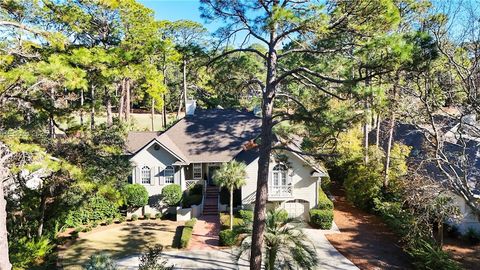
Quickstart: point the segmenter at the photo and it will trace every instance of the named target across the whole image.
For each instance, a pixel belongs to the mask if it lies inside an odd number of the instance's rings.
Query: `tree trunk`
[[[186,115],[187,107],[186,109],[187,103],[187,61],[184,57],[183,62],[183,93],[184,103],[185,113]]]
[[[124,110],[125,96],[126,83],[126,79],[122,79],[121,84],[121,90],[119,102],[118,111],[118,119],[121,120],[123,119]]]
[[[130,79],[126,79],[125,96],[125,119],[127,122],[130,121],[131,102],[131,100]]]
[[[376,125],[375,123],[376,129],[376,139],[375,143],[377,148],[381,147],[380,146],[380,135],[381,119],[381,115],[379,114],[377,114],[376,121]]]
[[[11,270],[11,265],[9,259],[8,236],[6,222],[7,224],[6,200],[5,200],[3,180],[7,178],[8,172],[6,165],[2,162],[0,165],[0,270]],[[4,160],[2,156],[0,160]],[[6,153],[5,156],[9,154],[10,153]]]
[[[155,129],[154,125],[155,115],[155,99],[153,98],[152,97],[151,113],[151,131],[154,131]]]
[[[80,91],[80,125],[83,126],[84,122],[83,114],[84,98],[84,91],[82,88]]]
[[[55,139],[56,132],[54,122],[54,117],[53,112],[54,111],[50,111],[49,120],[49,137],[53,139],[54,137]],[[55,106],[55,97],[54,99],[55,91],[53,87],[50,90],[50,96],[52,104],[52,110]]]
[[[90,127],[91,125],[91,130],[94,130],[95,126],[95,87],[93,84],[91,87],[91,120]]]
[[[43,234],[44,220],[45,216],[46,204],[47,196],[46,196],[43,191],[41,195],[40,210],[39,225],[37,231],[37,237],[40,238]]]
[[[260,137],[261,143],[259,149],[259,155],[257,181],[256,196],[254,214],[250,263],[250,269],[255,270],[260,270],[262,265],[262,251],[266,214],[266,205],[268,194],[268,179],[269,173],[268,171],[272,146],[273,135],[272,130],[272,118],[274,97],[276,90],[276,86],[274,82],[276,78],[277,52],[272,44],[269,49],[267,64],[267,75],[265,92],[263,93],[262,104],[262,127]],[[272,34],[271,40],[275,40]]]
[[[392,110],[392,112],[390,118],[389,128],[388,133],[388,137],[386,154],[385,165],[384,177],[383,186],[385,188],[387,188],[389,183],[389,171],[390,169],[391,151],[393,139],[393,134],[395,123],[395,115]]]
[[[111,97],[107,87],[105,87],[105,102],[107,119],[106,122],[108,127],[112,126],[113,122],[112,114],[112,110]]]
[[[444,240],[443,229],[443,223],[444,222],[440,221],[438,223],[438,227],[439,243],[440,247],[443,247]]]
[[[233,187],[231,187],[230,190],[230,230],[233,230]]]
[[[164,129],[166,128],[167,124],[167,119],[166,102],[166,96],[164,93],[162,96],[163,101],[162,106],[162,115],[163,119],[162,124]],[[163,82],[165,87],[167,87],[167,80],[166,73],[167,67],[165,66],[162,71],[163,73]]]
[[[368,152],[369,140],[368,136],[369,134],[369,130],[368,115],[369,109],[368,102],[369,101],[365,100],[364,109],[365,116],[363,128],[363,132],[364,140],[363,144],[364,152],[364,163],[367,164],[369,160]]]
[[[177,111],[176,118],[179,119],[182,106],[183,95],[184,93],[182,90],[179,100],[179,106]]]

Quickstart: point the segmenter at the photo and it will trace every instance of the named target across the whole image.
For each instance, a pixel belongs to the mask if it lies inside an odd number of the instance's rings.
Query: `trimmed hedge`
[[[162,190],[161,195],[162,193],[163,201],[169,206],[178,206],[182,198],[182,193],[180,185],[176,184],[172,184],[165,186]]]
[[[187,227],[193,228],[197,221],[197,219],[195,218],[193,218],[191,219],[187,221],[186,221],[184,226]]]
[[[95,195],[82,204],[80,208],[69,212],[65,221],[66,227],[75,227],[81,225],[89,224],[93,222],[98,221],[105,220],[111,218],[115,218],[119,216],[119,212],[117,207],[113,203],[109,201],[104,197],[100,195]]]
[[[182,200],[182,207],[185,208],[189,208],[193,205],[199,205],[203,202],[202,201],[203,196],[199,194],[191,194],[184,196]]]
[[[123,188],[123,192],[125,201],[125,203],[130,210],[132,210],[140,208],[146,205],[147,205],[149,196],[148,197],[148,192],[144,186],[140,184],[128,184]]]
[[[193,227],[184,227],[182,231],[182,233],[180,241],[180,246],[181,248],[185,248],[187,247],[190,240],[192,236]]]
[[[323,229],[329,229],[332,227],[333,217],[333,211],[330,209],[312,209],[309,211],[310,217],[310,221],[312,225],[318,228]]]
[[[220,231],[219,236],[219,241],[221,246],[231,246],[235,245],[237,240],[237,236],[236,232],[229,229],[224,230]]]
[[[334,204],[333,203],[324,192],[320,187],[318,194],[318,204],[317,209],[324,209],[322,210],[328,209],[332,209],[334,208]]]

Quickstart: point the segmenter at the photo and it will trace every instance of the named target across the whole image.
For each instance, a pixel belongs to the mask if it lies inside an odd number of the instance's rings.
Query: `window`
[[[287,168],[285,165],[277,164],[273,169],[273,183],[271,183],[275,186],[279,186],[279,185],[283,186],[287,185]]]
[[[174,166],[167,166],[164,170],[164,183],[167,184],[173,184],[174,182],[174,175],[175,171],[173,167]]]
[[[150,184],[151,182],[151,171],[149,167],[147,166],[143,166],[141,170],[141,183],[144,184]]]
[[[193,179],[202,179],[202,164],[200,163],[193,163]]]

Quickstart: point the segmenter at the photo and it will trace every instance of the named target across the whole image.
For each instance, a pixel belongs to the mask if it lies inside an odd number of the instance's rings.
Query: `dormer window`
[[[143,166],[141,170],[141,183],[144,184],[150,184],[151,182],[151,169],[147,166]]]

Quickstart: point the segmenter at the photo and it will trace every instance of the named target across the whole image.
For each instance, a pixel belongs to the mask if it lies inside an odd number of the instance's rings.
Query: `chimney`
[[[196,100],[187,100],[186,105],[186,116],[190,116],[195,114],[196,104]]]

